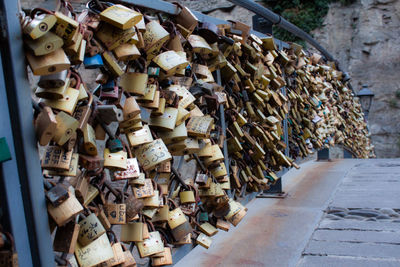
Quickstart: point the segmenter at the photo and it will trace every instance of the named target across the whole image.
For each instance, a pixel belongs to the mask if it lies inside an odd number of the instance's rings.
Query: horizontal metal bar
[[[331,61],[335,61],[334,57],[322,46],[313,38],[308,34],[296,26],[270,10],[262,6],[261,5],[250,0],[228,0],[231,2],[241,6],[269,20],[275,25],[288,31],[298,37],[308,42],[324,55],[327,60]]]

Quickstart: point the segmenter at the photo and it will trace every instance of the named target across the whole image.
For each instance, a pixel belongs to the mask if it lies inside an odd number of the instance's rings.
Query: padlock
[[[113,52],[116,58],[120,61],[128,62],[134,60],[138,59],[141,55],[141,54],[136,45],[134,44],[126,43],[124,44],[123,44],[114,49]]]
[[[104,167],[114,170],[126,170],[127,168],[127,152],[124,151],[120,151],[113,153],[107,148],[105,148],[104,151]]]
[[[161,139],[156,139],[150,143],[143,145],[136,149],[134,154],[136,155],[139,163],[143,169],[143,170],[148,171],[154,169],[157,165],[172,159],[172,157],[164,143]]]
[[[57,207],[61,204],[66,200],[68,199],[69,195],[68,191],[61,185],[59,184],[53,185],[49,182],[45,180],[44,183],[46,190],[46,197],[49,202],[55,207]]]
[[[114,253],[106,233],[104,233],[94,241],[83,247],[78,241],[75,248],[75,255],[79,264],[79,266],[83,267],[87,267],[96,266],[96,265],[111,259],[114,257]]]
[[[100,54],[97,54],[93,56],[85,56],[84,59],[83,63],[86,69],[93,69],[102,68],[104,65],[103,60]]]
[[[129,93],[135,95],[142,96],[145,94],[147,86],[148,80],[148,73],[129,72],[130,65],[128,64],[126,68],[126,72],[121,76],[120,83],[121,88],[122,88]]]
[[[55,146],[47,146],[41,160],[41,166],[42,168],[47,170],[68,171],[69,169],[72,157],[72,151],[67,151],[62,148],[63,147]]]
[[[53,139],[57,144],[61,146],[65,144],[71,137],[75,132],[79,125],[79,122],[74,118],[65,113],[65,112],[62,111],[57,114],[55,118],[57,122],[57,126],[54,135]]]
[[[62,47],[64,43],[62,38],[61,38],[57,35],[51,32],[49,32],[37,39],[35,40],[26,39],[25,43],[35,56],[43,56],[49,54]]]
[[[56,222],[57,226],[62,226],[64,225],[71,220],[75,216],[83,211],[83,207],[82,206],[75,196],[70,192],[69,191],[69,196],[67,200],[60,204],[58,207],[54,207],[52,204],[48,203],[47,206],[48,212],[51,218]]]
[[[55,33],[63,39],[66,44],[67,45],[74,44],[76,41],[76,34],[78,33],[79,27],[79,23],[73,19],[65,15],[60,12],[55,12],[55,15],[57,19],[57,21],[54,28],[55,29]]]
[[[135,33],[135,28],[129,28],[125,30],[120,29],[113,26],[107,23],[105,23],[100,26],[99,27],[96,33],[96,37],[102,42],[109,51],[111,51],[118,47],[118,46],[128,42],[134,35]]]
[[[136,158],[128,158],[127,161],[127,170],[123,171],[117,171],[113,172],[112,179],[114,180],[133,179],[138,178],[140,173],[140,171],[138,163]]]
[[[96,213],[90,213],[88,216],[79,222],[80,228],[80,230],[78,236],[78,241],[81,246],[85,246],[91,243],[98,238],[103,235],[106,231],[101,223],[95,214]]]
[[[122,75],[124,72],[117,62],[113,55],[110,52],[106,51],[102,53],[103,61],[108,70],[114,77],[118,77]]]
[[[149,232],[149,238],[142,241],[136,243],[137,249],[138,247],[139,254],[141,258],[150,256],[164,251],[164,248],[162,240],[159,232],[155,231],[154,227],[150,222],[152,232]]]
[[[134,97],[130,96],[128,96],[125,101],[123,108],[123,114],[124,120],[126,120],[131,119],[137,116],[141,111],[139,106]]]
[[[38,84],[39,87],[46,89],[57,88],[61,87],[65,85],[65,83],[69,81],[69,78],[67,81],[68,70],[63,70],[65,71],[58,72],[53,74],[41,76],[40,77]]]
[[[166,51],[156,56],[153,60],[161,69],[165,71],[167,75],[171,75],[180,70],[185,69],[189,62],[174,51]]]
[[[120,195],[122,203],[113,203],[108,201],[108,197],[109,197],[111,191],[110,191],[106,193],[106,198],[107,202],[104,206],[104,210],[106,217],[107,215],[108,220],[112,225],[117,224],[125,224],[126,222],[126,205],[124,202],[124,198],[123,194]]]
[[[151,133],[150,128],[149,129],[148,125],[144,125],[142,129],[133,132],[129,132],[127,135],[127,138],[130,146],[136,148],[134,147],[139,147],[137,146],[142,145],[150,143],[154,140]]]
[[[132,188],[133,193],[136,198],[140,199],[153,196],[155,194],[154,192],[154,188],[152,182],[153,181],[149,179],[145,179],[144,184],[145,185],[138,187],[140,188]]]
[[[122,244],[118,242],[118,241],[115,236],[115,234],[114,232],[109,232],[114,236],[113,245],[112,243],[113,256],[114,257],[104,262],[99,265],[101,267],[106,267],[119,266],[125,262],[125,255],[123,251]]]
[[[172,257],[171,248],[167,247],[164,247],[163,257],[153,257],[152,260],[152,266],[160,266],[171,265],[173,264]]]
[[[26,54],[27,59],[31,69],[34,75],[47,75],[59,72],[66,70],[70,68],[70,62],[63,49],[60,48],[46,55],[40,56],[35,56],[30,50]]]
[[[150,120],[149,125],[150,127],[160,131],[172,131],[175,127],[176,122],[178,114],[178,109],[170,107],[166,108],[163,114],[164,115],[151,117]]]
[[[101,20],[106,22],[122,30],[124,30],[129,29],[133,27],[142,20],[142,14],[133,10],[122,5],[116,4],[118,5],[113,5],[107,8],[99,14]]]
[[[215,235],[218,231],[219,230],[214,227],[214,226],[207,222],[204,223],[199,226],[199,230],[205,234],[210,237],[211,236]]]
[[[192,190],[188,190],[186,191],[182,191],[179,193],[180,203],[185,204],[190,203],[194,203],[196,202],[194,192]]]
[[[178,6],[181,10],[177,16],[175,18],[175,22],[176,20],[177,24],[182,25],[188,31],[187,34],[190,35],[198,25],[198,19],[187,7],[183,6],[178,3],[173,3]]]
[[[74,114],[74,118],[79,121],[79,125],[77,129],[78,130],[83,134],[85,130],[89,131],[86,133],[89,134],[87,139],[86,140],[87,142],[91,134],[91,130],[93,129],[93,133],[94,131],[93,126],[92,129],[85,129],[88,124],[89,118],[92,114],[93,95],[90,92],[88,95],[88,101],[83,102],[83,103],[76,108]]]
[[[202,246],[207,249],[211,246],[212,240],[211,238],[206,235],[202,233],[200,233],[197,238],[196,241],[196,243]]]
[[[112,122],[119,122],[123,120],[123,114],[122,110],[118,109],[115,105],[99,105],[96,110],[98,113],[98,118],[107,125],[108,125]]]
[[[23,32],[28,35],[34,40],[39,38],[45,34],[51,29],[52,29],[55,24],[57,20],[57,18],[50,12],[43,9],[33,9],[31,12],[30,17],[28,17],[24,18],[23,25],[22,23]]]
[[[63,99],[67,91],[67,87],[68,89],[70,84],[70,79],[68,78],[66,78],[64,85],[61,86],[57,88],[44,88],[38,87],[35,92],[35,94],[37,97],[46,99],[55,100]]]
[[[51,108],[46,106],[44,106],[42,110],[40,112],[35,120],[35,130],[38,141],[41,146],[44,146],[48,144],[53,139],[57,125],[57,121],[55,116]]]
[[[145,92],[143,96],[140,96],[136,98],[137,102],[142,103],[150,103],[154,101],[155,96],[158,86],[157,84],[148,84],[146,88]]]
[[[53,249],[58,252],[64,252],[62,253],[72,254],[74,253],[76,244],[78,239],[78,235],[80,230],[80,224],[74,221],[71,221],[65,225],[57,228],[55,236],[53,245]],[[80,218],[78,214],[77,219]]]
[[[188,135],[191,136],[201,138],[209,138],[211,130],[212,127],[214,123],[214,119],[210,117],[204,116],[202,117],[191,117],[186,126]]]
[[[146,24],[146,30],[144,34],[143,33],[144,45],[144,50],[145,50],[147,54],[151,53],[154,51],[158,52],[160,48],[169,40],[170,36],[168,32],[156,21],[152,21]]]
[[[123,242],[139,242],[143,241],[143,222],[130,222],[132,223],[128,223],[121,226],[121,231],[120,240]]]

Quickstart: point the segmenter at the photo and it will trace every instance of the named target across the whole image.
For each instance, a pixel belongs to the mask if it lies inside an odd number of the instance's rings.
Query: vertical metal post
[[[28,231],[32,262],[32,266],[37,266],[46,267],[55,265],[51,239],[48,223],[47,209],[44,195],[43,178],[39,160],[34,129],[32,121],[31,92],[26,73],[25,56],[23,48],[22,35],[18,16],[19,12],[18,5],[18,1],[12,0],[0,0],[0,14],[2,35],[0,36],[2,43],[1,50],[5,87],[3,90],[7,95],[14,144],[16,165],[23,198],[23,206],[14,207],[14,209],[24,209],[26,220],[20,223],[25,223]],[[31,266],[29,264],[20,266]],[[19,255],[25,257],[29,255]]]
[[[11,160],[1,163],[0,164],[0,200],[2,212],[2,224],[6,231],[10,231],[14,237],[16,249],[19,256],[19,262],[20,266],[33,266],[30,248],[29,238],[26,223],[26,219],[24,210],[22,207],[24,206],[22,197],[21,186],[18,177],[19,177],[14,146],[14,142],[10,119],[9,108],[7,101],[6,87],[4,82],[3,69],[2,65],[0,63],[0,125],[2,126],[0,129],[0,136],[6,139],[11,155]],[[0,55],[0,62],[1,60],[1,53]]]

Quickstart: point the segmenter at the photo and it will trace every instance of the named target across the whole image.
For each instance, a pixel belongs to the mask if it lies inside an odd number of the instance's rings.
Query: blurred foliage
[[[287,20],[306,32],[309,33],[313,30],[320,27],[329,9],[329,4],[332,2],[339,2],[343,5],[348,5],[354,3],[356,0],[317,0],[313,1],[305,0],[263,0],[262,2],[274,12],[280,15]],[[304,45],[303,41],[287,31],[275,26],[274,25],[273,32],[275,37],[281,40],[295,42]]]

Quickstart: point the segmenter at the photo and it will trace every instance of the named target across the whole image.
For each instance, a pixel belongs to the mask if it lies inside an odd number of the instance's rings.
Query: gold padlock
[[[182,141],[186,139],[187,137],[187,132],[185,124],[184,125],[183,123],[178,126],[176,126],[172,132],[160,132],[158,133],[160,138],[163,140],[166,145],[173,144],[171,143]]]
[[[79,23],[73,19],[57,11],[55,14],[57,21],[55,25],[55,33],[63,39],[67,45],[73,44],[76,40],[73,39],[77,37],[76,35],[78,31],[79,25]]]
[[[77,215],[83,211],[83,207],[82,206],[75,196],[70,192],[69,193],[69,198],[62,203],[57,207],[55,207],[50,203],[47,204],[48,213],[58,226],[63,226]]]
[[[160,54],[153,59],[154,62],[169,75],[171,75],[180,70],[185,69],[189,62],[182,57],[174,51],[167,51]]]
[[[163,115],[159,116],[155,116],[150,118],[149,125],[152,128],[163,131],[172,131],[175,127],[176,122],[178,114],[178,109],[171,107],[167,107],[169,108],[165,108]]]
[[[104,58],[104,63],[107,67],[110,72],[113,76],[118,77],[122,75],[124,73],[122,69],[118,64],[116,60],[115,60],[113,56],[110,52],[107,51],[102,54],[103,60]]]
[[[95,214],[91,212],[91,214],[81,221],[79,222],[80,226],[80,229],[78,237],[78,242],[83,246],[85,246],[92,242],[99,237],[105,233],[106,231]]]
[[[47,75],[59,72],[66,70],[70,68],[70,62],[63,49],[60,48],[49,54],[41,56],[35,56],[32,51],[27,51],[26,56],[31,69],[34,75]]]
[[[149,233],[149,238],[137,243],[136,245],[138,249],[141,258],[150,256],[164,251],[164,248],[162,240],[159,232],[157,231],[153,231]]]
[[[96,37],[104,44],[109,51],[111,51],[123,44],[128,42],[135,34],[135,28],[129,28],[125,30],[120,29],[113,26],[107,23],[103,23],[99,28],[96,33]]]
[[[127,168],[127,152],[123,151],[113,152],[112,154],[108,148],[104,148],[104,167],[109,168],[113,170],[126,170]]]
[[[61,86],[57,88],[45,88],[37,87],[36,92],[35,90],[35,95],[40,98],[49,99],[62,99],[66,93],[67,89],[68,88],[69,88],[70,83],[70,79],[66,77],[64,85]]]
[[[31,51],[33,52],[35,56],[41,56],[46,55],[62,47],[64,43],[62,39],[62,38],[51,32],[49,32],[44,35],[38,39],[34,40],[27,39],[25,42]]]
[[[53,139],[57,144],[61,146],[65,144],[72,136],[76,131],[79,125],[79,123],[76,119],[62,111],[57,114],[55,118],[57,122],[57,126],[54,135]]]
[[[154,169],[157,165],[172,159],[172,157],[164,143],[161,139],[156,139],[150,143],[141,146],[135,150],[135,154],[142,168],[147,171]]]
[[[41,146],[44,146],[48,144],[53,138],[55,131],[57,127],[57,121],[53,112],[51,108],[46,106],[41,110],[41,111],[35,121],[35,130],[38,141]]]
[[[153,51],[157,51],[168,41],[170,36],[168,32],[156,21],[152,21],[146,24],[146,31],[145,31],[143,36],[144,42],[144,50],[148,53],[152,53]]]
[[[147,86],[148,78],[148,74],[144,73],[125,72],[121,77],[120,84],[120,85],[124,90],[134,95],[142,96],[145,94]]]
[[[136,147],[140,145],[151,143],[154,140],[151,133],[150,128],[146,125],[144,125],[142,129],[137,131],[128,133],[127,136],[128,141],[131,147]]]
[[[138,242],[143,241],[143,223],[141,222],[132,222],[121,226],[121,231],[120,240],[123,242]]]
[[[203,116],[201,117],[191,117],[186,127],[187,127],[187,131],[189,136],[192,136],[200,138],[209,138],[211,129],[212,128],[214,123],[214,119],[211,117],[207,116]]]
[[[126,43],[119,46],[113,50],[114,53],[116,58],[120,61],[124,61],[125,62],[137,59],[142,55],[135,44]]]
[[[39,38],[43,36],[45,34],[54,26],[57,21],[57,18],[52,14],[48,13],[36,14],[37,12],[41,10],[37,10],[33,9],[31,13],[32,18],[25,18],[22,26],[23,28],[23,32],[28,35],[34,40]]]
[[[79,264],[79,266],[84,267],[90,267],[95,266],[101,263],[111,259],[114,257],[114,253],[106,233],[104,233],[99,237],[95,240],[86,246],[82,246],[79,242],[76,244],[75,251],[75,255]]]
[[[142,20],[142,14],[133,10],[122,5],[117,4],[109,7],[100,13],[100,19],[120,29],[124,30],[129,29],[133,27]]]
[[[67,88],[64,94],[63,98],[54,100],[52,99],[42,99],[41,102],[42,102],[46,105],[58,110],[63,111],[71,115],[72,115],[75,109],[76,105],[78,101],[79,94],[79,90],[70,87],[68,88]]]

